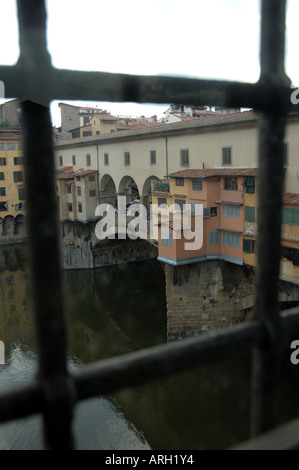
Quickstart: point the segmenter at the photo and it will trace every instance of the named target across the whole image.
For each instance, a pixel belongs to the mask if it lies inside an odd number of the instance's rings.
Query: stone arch
[[[104,203],[111,204],[114,206],[116,205],[117,196],[116,187],[115,183],[113,179],[109,174],[104,174],[100,181],[100,204]]]
[[[157,176],[151,175],[153,176],[150,176],[144,181],[141,198],[141,202],[148,210],[151,202],[151,195],[152,191],[151,190],[151,186],[153,181],[160,181],[160,180]]]
[[[138,187],[135,180],[130,176],[126,174],[121,180],[119,184],[119,188],[118,193],[121,196],[126,196],[126,202],[132,202],[135,198],[139,199],[140,195]]]

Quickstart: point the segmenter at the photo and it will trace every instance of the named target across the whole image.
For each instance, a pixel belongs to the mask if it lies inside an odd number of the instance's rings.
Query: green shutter
[[[245,220],[246,222],[250,222],[255,223],[255,207],[253,207],[245,206]]]
[[[251,253],[251,240],[249,239],[243,239],[243,252],[246,253]]]

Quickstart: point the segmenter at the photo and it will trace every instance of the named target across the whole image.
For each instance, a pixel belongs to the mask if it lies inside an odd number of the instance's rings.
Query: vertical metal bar
[[[284,346],[283,333],[279,315],[278,294],[278,286],[280,262],[281,208],[283,181],[283,144],[286,120],[286,113],[279,101],[279,97],[275,97],[275,87],[288,85],[288,80],[284,72],[284,47],[285,13],[286,4],[285,0],[263,0],[262,5],[261,75],[260,81],[264,84],[266,90],[272,91],[273,108],[261,114],[259,136],[259,170],[258,193],[258,238],[255,315],[262,323],[267,333],[268,341],[253,351],[252,402],[251,431],[252,435],[256,435],[272,427],[275,419],[275,393],[279,369],[279,361],[281,350]]]
[[[22,103],[22,119],[24,150],[24,162],[27,210],[27,227],[30,246],[31,272],[33,290],[34,314],[37,341],[38,359],[38,376],[44,395],[44,431],[46,449],[73,449],[73,439],[71,430],[73,399],[73,389],[67,367],[67,347],[60,265],[60,257],[57,200],[55,189],[55,174],[52,129],[50,118],[49,107],[27,100]],[[26,1],[18,0],[18,11],[20,26],[21,55],[20,60],[24,62],[28,74],[27,79],[29,83],[33,70],[31,65],[47,55],[43,49],[45,45],[45,27],[46,15],[43,1]],[[36,47],[34,38],[39,38],[40,42]]]

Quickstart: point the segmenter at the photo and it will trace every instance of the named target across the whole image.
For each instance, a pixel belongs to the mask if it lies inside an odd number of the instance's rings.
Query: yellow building
[[[72,138],[80,138],[93,136],[112,133],[117,131],[117,123],[118,119],[110,114],[105,112],[99,113],[94,114],[86,124],[82,126],[72,129],[69,131],[72,135]]]
[[[2,128],[0,131],[0,203],[1,219],[10,216],[16,217],[20,215],[24,216],[25,212],[25,190],[23,162],[22,138],[19,130],[7,128],[6,129]]]
[[[59,212],[59,217],[61,221],[78,221],[84,223],[95,219],[95,212],[96,208],[99,203],[98,180],[98,172],[95,170],[86,170],[80,169],[74,172],[72,166],[68,166],[56,171],[56,189],[58,198]]]

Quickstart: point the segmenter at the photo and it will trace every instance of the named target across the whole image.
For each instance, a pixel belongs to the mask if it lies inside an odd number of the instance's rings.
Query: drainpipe
[[[99,169],[99,160],[98,145],[96,145],[97,159],[97,166],[98,176],[97,174],[98,182],[98,193],[99,205],[100,203],[100,187],[99,180],[100,176]]]
[[[168,141],[167,137],[165,137],[163,136],[165,140],[166,148],[166,177],[168,174]]]

